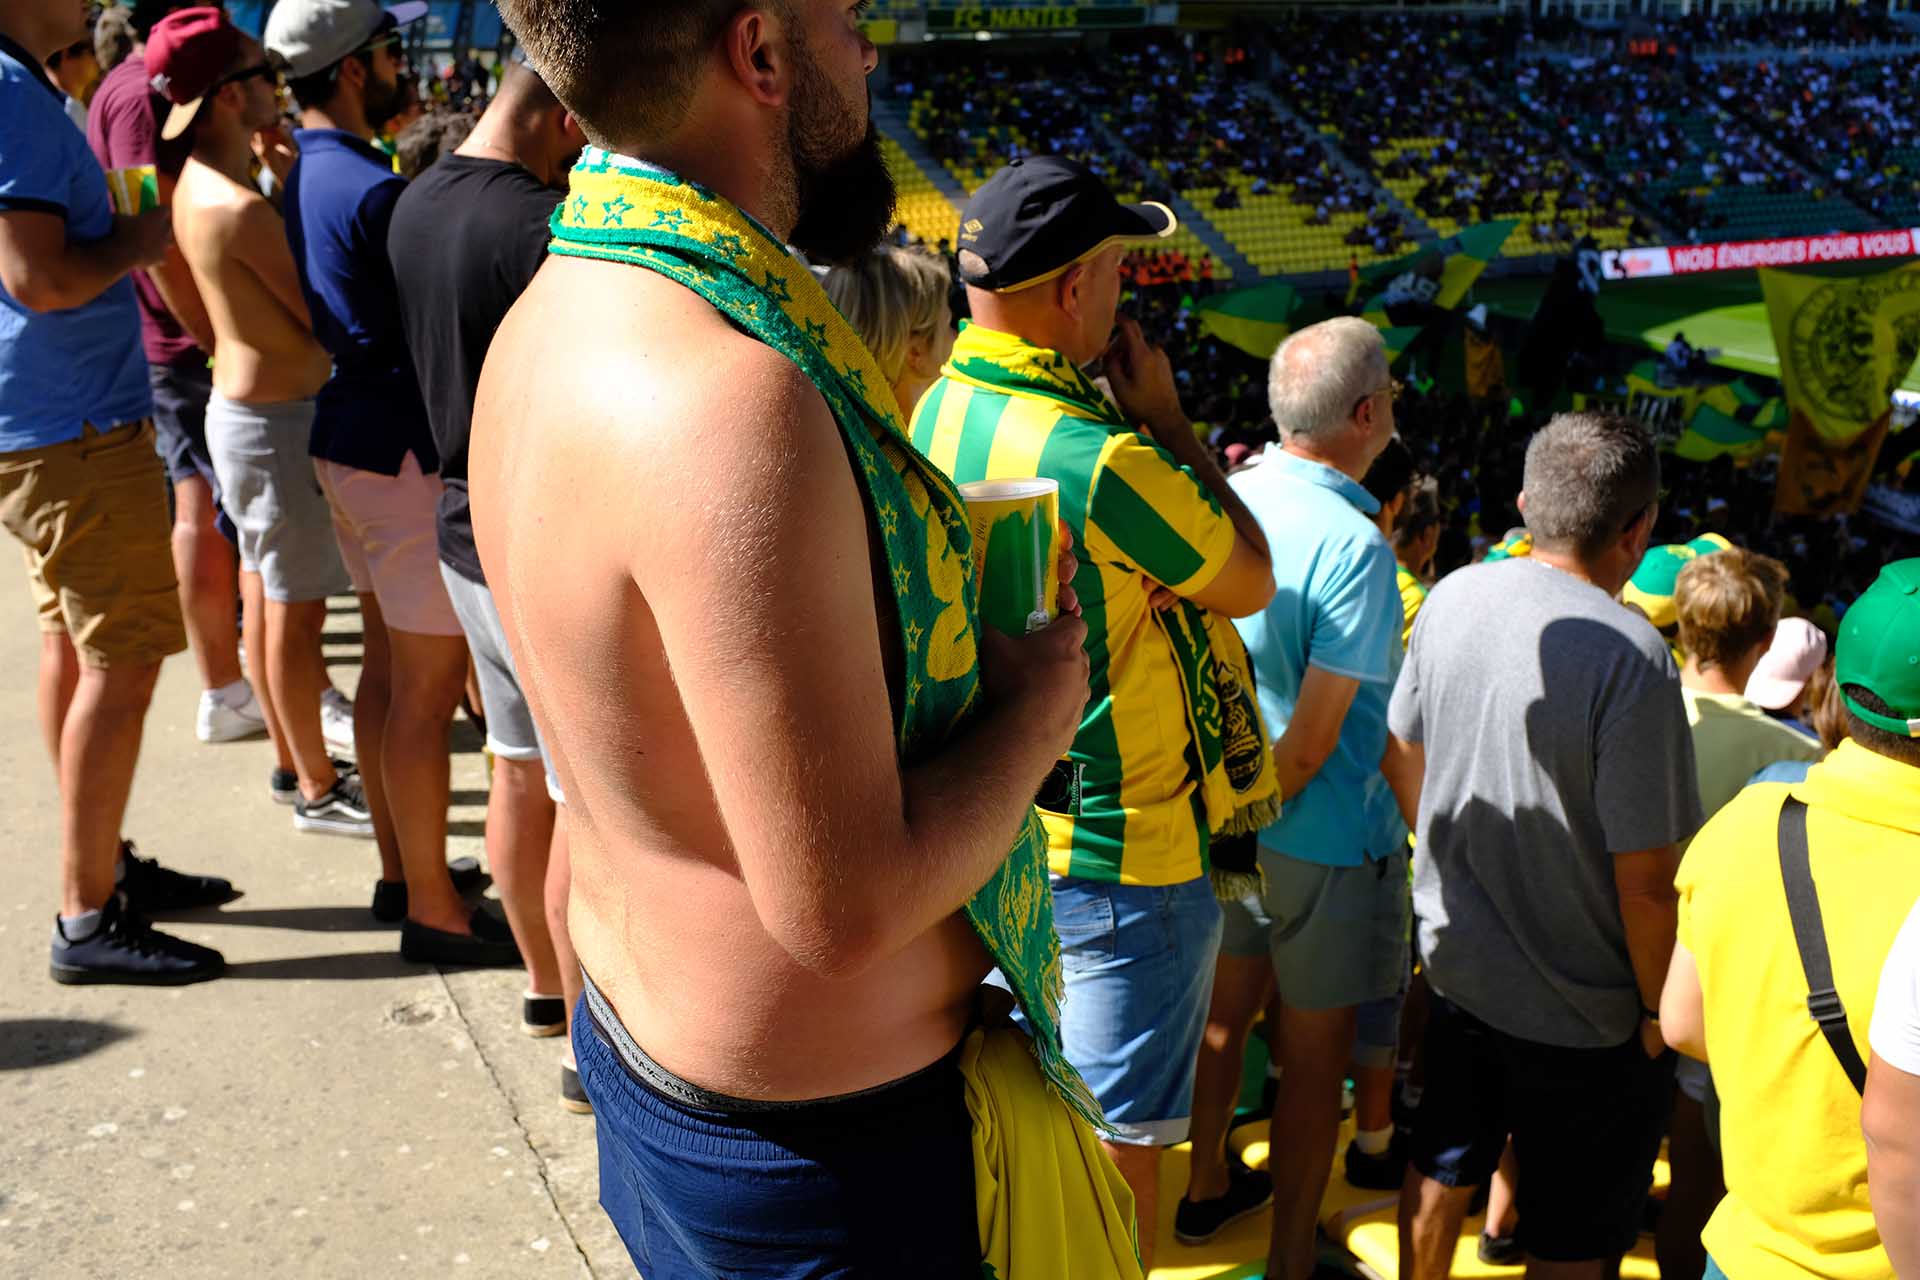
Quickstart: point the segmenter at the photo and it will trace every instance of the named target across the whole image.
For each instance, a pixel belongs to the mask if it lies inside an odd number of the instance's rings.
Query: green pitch
[[[1716,364],[1735,370],[1778,377],[1778,363],[1758,275],[1750,271],[1603,284],[1598,304],[1610,338],[1623,343],[1641,342],[1653,350],[1663,349],[1676,332],[1682,332],[1695,348],[1719,348]],[[1494,312],[1529,318],[1545,287],[1539,279],[1503,279],[1478,283],[1473,300],[1487,303]],[[1897,259],[1813,269],[1816,274],[1846,276],[1887,270],[1901,264]],[[1920,392],[1920,365],[1904,382],[1904,388]]]

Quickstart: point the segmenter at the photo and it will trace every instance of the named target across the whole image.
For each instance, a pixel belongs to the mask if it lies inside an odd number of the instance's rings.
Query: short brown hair
[[[538,73],[596,144],[611,148],[643,146],[667,138],[683,123],[693,97],[704,52],[710,48],[736,13],[751,6],[786,13],[788,0],[651,0],[610,4],[604,0],[500,0],[499,9]]]
[[[1784,564],[1771,557],[1737,548],[1693,559],[1680,570],[1674,591],[1681,647],[1702,666],[1728,666],[1768,641],[1779,621],[1789,574]]]

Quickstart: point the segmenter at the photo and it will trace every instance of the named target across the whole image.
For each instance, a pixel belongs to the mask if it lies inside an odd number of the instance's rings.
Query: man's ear
[[[1083,298],[1083,288],[1086,272],[1086,264],[1080,262],[1061,274],[1054,283],[1058,303],[1061,309],[1076,320],[1081,317]]]
[[[791,91],[792,74],[787,51],[789,43],[797,34],[784,32],[777,17],[769,9],[749,6],[742,8],[727,24],[723,37],[723,49],[731,72],[760,105],[774,107],[785,106]]]

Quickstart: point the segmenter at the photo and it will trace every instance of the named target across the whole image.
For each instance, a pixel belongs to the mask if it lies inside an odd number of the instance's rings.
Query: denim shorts
[[[1052,881],[1056,928],[1060,936],[1065,985],[1062,1019],[1066,1054],[1100,1101],[1117,1142],[1161,1147],[1185,1141],[1190,1124],[1195,1068],[1210,1001],[1215,961],[1222,931],[1222,912],[1208,877],[1170,886],[1121,885],[1057,876]]]
[[[901,1080],[844,1097],[797,1103],[752,1102],[710,1093],[672,1075],[645,1054],[589,980],[575,1013],[573,1039],[581,1080],[593,1105],[599,1158],[600,1200],[641,1274],[651,1280],[859,1280],[869,1277],[915,1276],[938,1280],[980,1280],[981,1252],[975,1196],[971,1130],[957,1045],[945,1058]]]
[[[1634,1248],[1655,1159],[1668,1122],[1674,1076],[1673,1053],[1649,1060],[1636,1034],[1623,1044],[1603,1049],[1566,1048],[1525,1040],[1497,1030],[1436,992],[1432,992],[1424,1046],[1425,1088],[1409,1137],[1409,1160],[1424,1175],[1452,1188],[1479,1185],[1493,1173],[1510,1133],[1518,1162],[1519,1244],[1542,1261],[1571,1262],[1611,1258]]]

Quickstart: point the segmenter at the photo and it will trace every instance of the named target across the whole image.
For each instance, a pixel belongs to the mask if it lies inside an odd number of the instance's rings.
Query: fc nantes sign
[[[1082,5],[1017,5],[963,4],[956,7],[930,7],[925,15],[926,29],[930,34],[972,33],[980,32],[1012,34],[1058,32],[1089,29],[1139,27],[1147,24],[1150,12],[1146,6]]]

